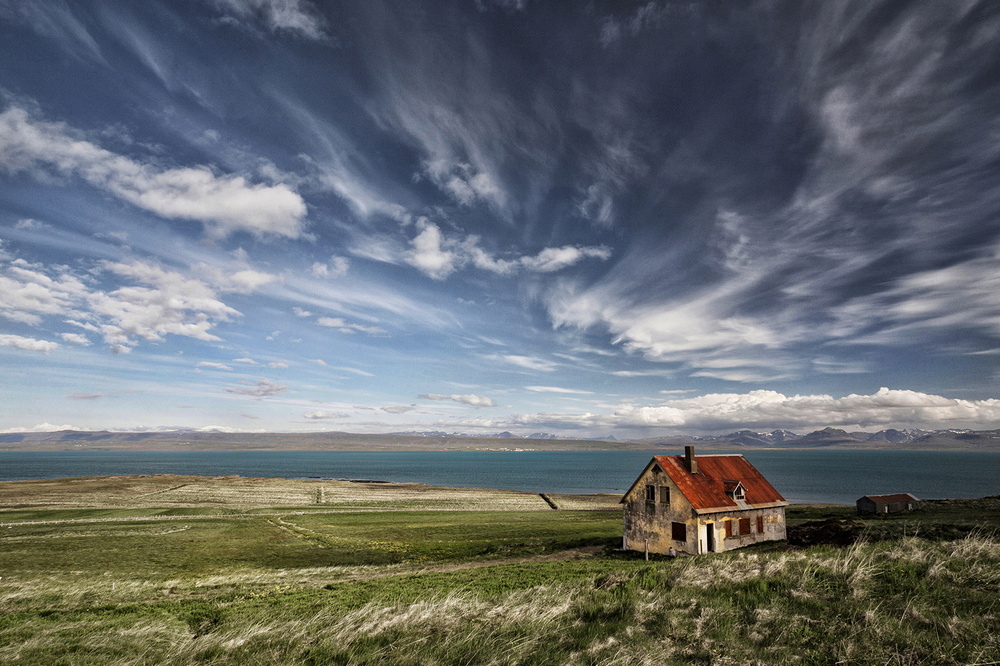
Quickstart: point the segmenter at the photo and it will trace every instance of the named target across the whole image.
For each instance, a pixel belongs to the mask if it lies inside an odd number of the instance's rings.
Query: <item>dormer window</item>
[[[728,497],[736,501],[745,501],[745,489],[740,481],[725,481],[723,486]]]

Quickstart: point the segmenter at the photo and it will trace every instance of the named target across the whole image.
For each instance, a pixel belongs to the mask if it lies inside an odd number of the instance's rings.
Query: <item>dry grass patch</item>
[[[352,510],[481,510],[499,511],[552,510],[537,493],[489,489],[439,487],[410,483],[374,483],[328,480],[324,481],[230,477],[195,477],[171,475],[152,475],[7,482],[0,482],[0,510],[49,509],[81,509],[102,510],[204,508],[242,510],[275,507],[292,507]],[[577,495],[577,504],[587,503]]]
[[[609,494],[545,494],[560,510],[597,510],[622,511],[620,502],[622,496]]]

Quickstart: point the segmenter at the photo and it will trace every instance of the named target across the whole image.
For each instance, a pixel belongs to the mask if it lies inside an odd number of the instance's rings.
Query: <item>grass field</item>
[[[617,499],[375,484],[178,477],[133,477],[0,484],[0,662],[29,664],[272,663],[327,664],[771,664],[1000,664],[1000,498],[936,503],[915,514],[859,520],[851,507],[790,507],[789,531],[805,534],[820,521],[850,535],[853,545],[792,546],[781,541],[720,555],[645,561],[638,554],[620,553],[621,519]]]

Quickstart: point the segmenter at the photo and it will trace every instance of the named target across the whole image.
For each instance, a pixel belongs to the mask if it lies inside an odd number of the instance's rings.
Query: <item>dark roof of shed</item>
[[[859,499],[867,499],[871,500],[877,504],[888,504],[920,501],[919,499],[908,493],[895,493],[897,494],[879,495],[867,495]]]
[[[684,465],[684,455],[654,456],[646,470],[655,463],[671,478],[696,511],[719,510],[736,510],[768,506],[787,505],[786,501],[763,476],[743,455],[709,455],[695,456],[698,474],[691,474]],[[727,496],[725,484],[734,481],[741,482],[745,490],[745,499],[742,504]]]

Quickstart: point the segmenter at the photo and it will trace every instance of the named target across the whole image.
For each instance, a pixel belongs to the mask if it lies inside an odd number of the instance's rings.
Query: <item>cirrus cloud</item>
[[[321,410],[310,412],[306,412],[303,414],[304,418],[312,420],[329,420],[350,418],[350,414],[337,412],[338,413]]]
[[[402,253],[402,261],[414,267],[433,279],[441,281],[467,265],[500,275],[511,275],[520,270],[537,273],[552,273],[574,265],[586,259],[608,260],[611,256],[611,250],[604,246],[591,247],[571,246],[544,248],[537,255],[516,257],[507,259],[494,256],[479,246],[479,237],[475,235],[449,237],[444,234],[438,226],[424,218],[420,218],[415,225],[420,232],[410,242],[411,248]],[[383,260],[394,262],[392,252]]]
[[[255,386],[252,382],[240,382],[241,386],[235,387],[226,387],[225,391],[233,394],[251,396],[259,399],[264,397],[268,397],[280,394],[286,391],[289,387],[266,379],[258,379]]]
[[[476,407],[494,407],[495,403],[491,398],[479,396],[473,394],[463,395],[451,394],[453,395],[433,394],[422,394],[417,397],[423,399],[437,401],[443,401],[448,400]]]

